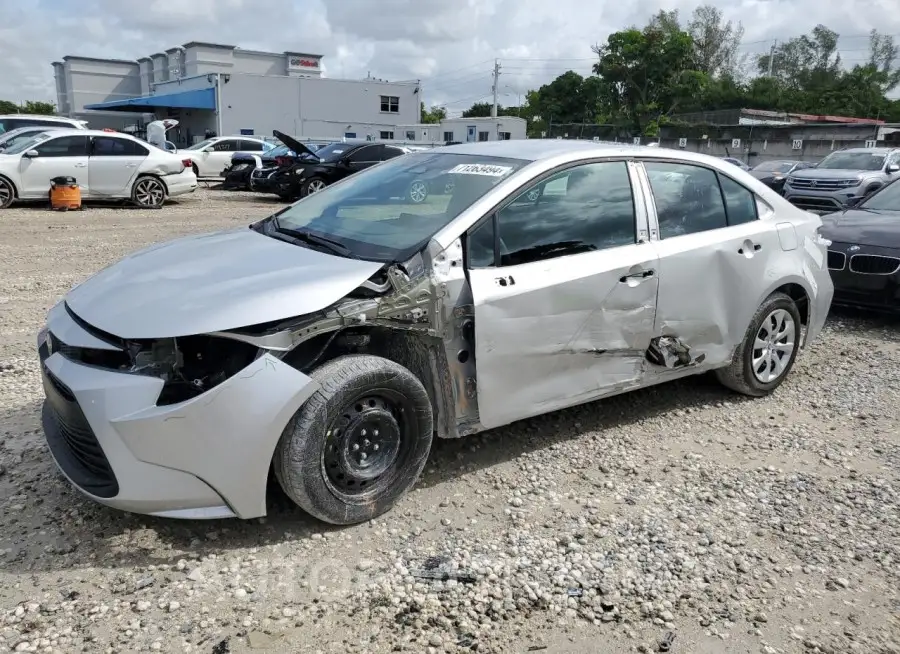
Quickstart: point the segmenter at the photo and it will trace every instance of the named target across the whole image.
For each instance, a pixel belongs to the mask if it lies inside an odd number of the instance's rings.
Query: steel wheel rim
[[[318,192],[325,188],[325,183],[320,180],[311,180],[308,185],[308,194],[310,194]]]
[[[391,487],[408,455],[413,436],[414,410],[404,396],[390,389],[377,389],[365,392],[344,407],[328,426],[321,459],[322,474],[326,485],[335,496],[347,504],[367,504]]]
[[[757,380],[765,384],[771,383],[783,376],[791,359],[796,345],[797,329],[793,316],[786,309],[775,309],[762,322],[754,340],[751,362],[753,373]]]
[[[164,198],[164,192],[160,183],[155,180],[149,179],[139,180],[136,187],[135,196],[138,203],[145,206],[155,206],[161,203]]]
[[[409,195],[413,203],[419,203],[424,202],[427,197],[427,189],[424,183],[420,182],[415,182],[410,186]]]
[[[12,189],[9,184],[5,181],[0,181],[0,207],[4,207],[12,201],[13,195]]]

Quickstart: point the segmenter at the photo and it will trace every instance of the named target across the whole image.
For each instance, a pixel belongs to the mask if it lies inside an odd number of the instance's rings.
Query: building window
[[[380,134],[380,139],[385,140],[393,140],[394,138],[394,132],[392,131],[381,131]]]
[[[380,96],[380,100],[381,112],[386,113],[399,113],[399,97],[395,96]]]
[[[452,142],[454,139],[454,133],[451,131],[445,131],[443,135],[443,140],[446,142]]]
[[[353,139],[355,139],[357,136],[356,132],[345,132],[344,134],[344,138]]]
[[[405,134],[405,139],[409,141],[414,141],[415,139],[415,134],[414,130],[407,130]]]
[[[478,141],[480,142],[484,142],[489,140],[489,132],[487,131],[479,131],[478,134]]]
[[[502,140],[510,140],[511,138],[511,132],[499,132],[499,139]]]

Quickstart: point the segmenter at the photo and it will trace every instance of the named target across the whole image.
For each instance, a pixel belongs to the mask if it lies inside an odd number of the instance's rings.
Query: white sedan
[[[191,161],[181,155],[166,152],[126,134],[94,130],[54,129],[17,143],[0,154],[0,208],[8,207],[17,200],[34,200],[47,199],[51,180],[57,177],[74,177],[84,199],[131,199],[135,204],[145,207],[160,207],[166,199],[196,190],[197,179],[191,167]]]
[[[186,149],[179,150],[178,154],[187,156],[192,160],[194,171],[197,177],[221,177],[225,168],[230,165],[232,156],[237,152],[257,153],[262,154],[276,147],[276,145],[257,138],[230,136],[224,137],[215,137],[200,142]]]

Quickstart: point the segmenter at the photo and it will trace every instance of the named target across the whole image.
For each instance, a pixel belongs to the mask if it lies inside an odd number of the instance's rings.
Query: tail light
[[[191,159],[187,158],[189,159],[184,159],[183,158],[182,163],[185,169],[187,168],[191,168],[193,164]]]

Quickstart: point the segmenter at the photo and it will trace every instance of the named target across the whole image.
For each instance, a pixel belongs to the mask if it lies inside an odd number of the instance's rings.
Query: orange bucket
[[[49,195],[51,209],[60,211],[75,210],[80,210],[82,205],[80,189],[75,178],[71,177],[58,177],[51,180],[51,185]]]

